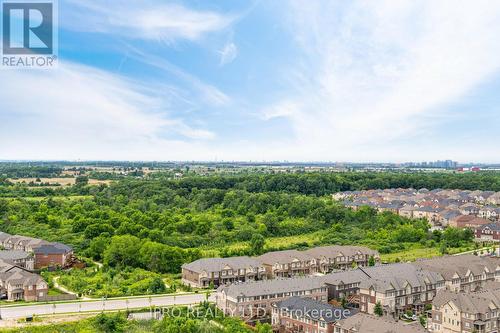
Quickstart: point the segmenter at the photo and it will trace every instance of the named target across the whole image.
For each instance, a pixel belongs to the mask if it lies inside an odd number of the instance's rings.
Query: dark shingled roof
[[[64,254],[72,251],[72,249],[70,246],[60,243],[50,243],[48,244],[44,244],[37,247],[33,249],[34,253],[39,254]]]
[[[339,320],[347,318],[357,313],[359,311],[355,309],[345,309],[333,306],[327,303],[316,301],[308,298],[292,297],[279,302],[274,306],[279,309],[287,311],[288,314],[293,314],[299,317],[307,317],[316,320],[322,320],[328,323],[335,322]]]

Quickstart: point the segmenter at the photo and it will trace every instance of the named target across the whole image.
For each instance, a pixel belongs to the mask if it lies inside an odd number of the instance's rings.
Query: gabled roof
[[[269,252],[257,257],[257,260],[264,264],[270,265],[274,265],[275,263],[286,264],[291,263],[297,260],[300,261],[309,261],[315,259],[315,258],[304,251],[292,250],[287,250],[283,251],[279,251]]]
[[[496,222],[498,223],[492,223],[480,226],[476,229],[483,231],[486,229],[488,229],[494,231],[500,232],[500,223]]]
[[[261,267],[261,263],[257,260],[253,258],[246,256],[239,256],[241,257],[218,258],[207,258],[199,259],[193,262],[186,264],[182,265],[182,268],[184,268],[194,272],[200,273],[204,271],[208,273],[213,272],[218,272],[228,268],[235,270],[240,269],[252,268]]]
[[[357,313],[359,311],[355,309],[350,309],[346,311],[346,309],[335,307],[327,303],[317,301],[307,298],[291,297],[275,304],[275,307],[290,314],[296,315],[297,317],[302,318],[306,317],[315,320],[321,320],[330,323],[343,319],[345,319]]]
[[[335,326],[339,326],[347,330],[362,333],[423,333],[428,332],[418,323],[407,324],[400,321],[396,322],[388,317],[377,317],[360,312],[348,318],[339,321]]]
[[[432,302],[435,307],[440,308],[448,303],[452,303],[460,310],[458,311],[474,314],[489,312],[490,305],[493,304],[495,308],[500,308],[500,289],[495,289],[493,290],[483,290],[483,291],[467,293],[463,292],[455,292],[447,290],[443,290],[438,293]]]
[[[18,250],[12,250],[8,251],[4,250],[0,252],[0,260],[17,260],[26,259],[32,257],[32,254],[29,253],[24,251]]]
[[[33,248],[33,252],[36,254],[64,254],[68,253],[72,251],[72,249],[70,246],[60,243],[54,242],[56,243],[52,243],[42,244],[37,246]]]
[[[499,259],[482,257],[466,254],[468,255],[449,256],[427,259],[421,259],[411,264],[416,267],[441,274],[448,281],[453,279],[456,273],[461,278],[466,276],[467,272],[471,272],[475,275],[481,275],[486,269],[490,272],[495,272],[500,263]]]
[[[309,277],[301,277],[285,279],[280,279],[264,280],[232,284],[230,285],[220,286],[216,291],[226,293],[226,295],[234,297],[242,296],[249,297],[263,295],[282,293],[292,293],[298,291],[302,291],[322,288],[326,286],[322,277]]]
[[[4,242],[7,239],[13,235],[11,235],[9,234],[4,232],[0,232],[0,242]]]
[[[359,253],[367,255],[378,255],[378,252],[369,248],[360,246],[347,246],[333,245],[331,246],[325,246],[312,248],[307,250],[303,252],[313,257],[317,258],[321,257],[334,258],[340,255],[347,256],[353,256]]]

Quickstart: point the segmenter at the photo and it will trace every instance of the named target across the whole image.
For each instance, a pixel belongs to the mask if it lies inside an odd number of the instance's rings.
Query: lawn
[[[431,248],[426,248],[421,247],[417,248],[409,249],[403,251],[387,254],[381,254],[381,262],[393,262],[400,261],[405,262],[410,261],[414,261],[420,258],[430,258],[443,255],[440,252],[439,248],[435,247]],[[471,250],[472,246],[467,247],[453,248],[448,248],[448,253],[453,254],[460,253],[466,251]]]
[[[320,232],[316,232],[312,233],[293,236],[275,237],[270,237],[266,238],[266,248],[272,247],[272,249],[285,249],[293,247],[302,244],[306,243],[310,246],[320,241],[321,237]],[[204,257],[215,257],[220,256],[220,246],[212,246],[210,247],[201,248],[203,258]],[[237,250],[246,248],[249,246],[249,242],[244,242],[240,241],[227,245],[228,250]]]

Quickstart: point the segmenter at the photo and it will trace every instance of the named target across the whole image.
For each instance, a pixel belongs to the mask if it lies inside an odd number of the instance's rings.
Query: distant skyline
[[[397,1],[197,1],[109,0],[65,0],[59,2],[59,68],[49,70],[0,70],[0,160],[259,161],[284,161],[415,162],[449,159],[465,163],[500,163],[500,2],[487,0],[457,2],[449,0]]]

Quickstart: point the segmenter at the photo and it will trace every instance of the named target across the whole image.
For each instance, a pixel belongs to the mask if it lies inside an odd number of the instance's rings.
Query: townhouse
[[[497,221],[499,220],[500,212],[500,208],[491,206],[484,206],[479,209],[478,213],[478,217],[479,217],[493,221]]]
[[[358,305],[361,312],[373,314],[376,304],[380,303],[384,314],[396,318],[408,310],[420,314],[441,290],[460,291],[478,291],[483,290],[493,283],[500,280],[500,259],[470,255],[459,255],[420,260],[413,263],[403,263],[365,267],[343,271],[335,271],[325,275],[274,279],[233,284],[219,287],[216,294],[217,306],[226,314],[238,316],[250,321],[268,318],[272,305],[294,296],[310,298],[322,302],[333,300],[340,301],[344,300],[349,304]]]
[[[439,224],[443,227],[447,227],[453,219],[457,218],[457,217],[461,216],[461,212],[455,209],[446,209],[438,213]]]
[[[257,259],[265,269],[268,278],[278,278],[310,275],[317,272],[317,263],[315,258],[304,251],[292,250],[287,250],[283,251],[279,251],[269,252],[257,257]]]
[[[328,289],[328,300],[341,300],[343,299],[350,303],[359,304],[359,285],[364,281],[370,279],[369,273],[368,273],[363,268],[359,268],[354,270],[335,272],[331,273],[323,277],[325,284]],[[384,267],[391,267],[388,265],[384,265]]]
[[[266,278],[266,274],[264,266],[257,260],[253,258],[245,256],[240,257],[220,258],[210,258],[200,259],[190,263],[182,265],[182,283],[189,286],[199,288],[205,288],[210,286],[211,284],[215,287],[236,282],[243,282],[255,280],[260,280]]]
[[[362,313],[358,313],[354,315],[338,321],[334,325],[334,329],[333,333],[424,333],[427,331],[417,322],[408,324],[400,321],[396,321],[388,317],[378,317]]]
[[[343,270],[352,268],[353,266],[360,267],[364,267],[369,266],[371,257],[375,264],[380,263],[380,256],[378,252],[365,247],[357,246],[337,246],[329,246],[317,247],[306,250],[304,253],[315,259],[317,271],[321,273],[328,273],[339,268]]]
[[[478,241],[495,242],[499,242],[500,240],[500,223],[496,222],[498,223],[492,223],[484,225],[481,226],[475,229],[475,240]]]
[[[333,306],[327,303],[320,302],[306,298],[292,297],[276,303],[272,305],[272,312],[271,323],[274,331],[281,333],[333,333],[335,323],[340,320],[345,319],[359,312],[354,309],[346,309]]]
[[[397,264],[393,265],[375,267],[364,271],[371,277],[361,282],[359,286],[360,303],[360,311],[372,314],[377,303],[381,304],[384,314],[397,318],[402,314],[408,310],[418,313],[422,312],[426,304],[430,304],[432,300],[438,291],[445,288],[444,278],[438,273],[424,270],[408,264]]]
[[[440,291],[432,303],[432,309],[428,317],[427,326],[429,332],[438,333],[498,333],[500,321],[500,285],[496,287],[478,292],[468,292]]]
[[[413,212],[417,209],[417,207],[410,205],[406,205],[399,209],[399,215],[410,219],[413,218],[414,218]]]
[[[73,256],[73,251],[71,247],[61,243],[55,242],[53,243],[45,243],[34,248],[33,247],[35,269],[40,269],[46,267],[65,267],[69,263]]]
[[[449,222],[449,226],[455,227],[458,228],[476,228],[490,223],[491,221],[487,220],[483,218],[477,217],[473,215],[461,215],[451,219]]]
[[[477,204],[470,202],[459,206],[459,209],[462,215],[472,215],[477,216],[479,212],[480,207]]]
[[[487,201],[486,199],[486,204],[496,205],[500,205],[500,192],[497,192],[488,197]]]
[[[290,250],[269,252],[258,257],[252,258],[247,256],[226,258],[204,258],[182,266],[182,280],[183,284],[199,288],[205,288],[211,285],[215,287],[225,284],[275,278],[287,278],[299,276],[307,276],[319,273],[325,274],[339,269],[343,270],[367,266],[380,263],[380,256],[378,252],[362,246],[326,246],[308,249],[304,251]],[[35,250],[35,260],[40,251]]]
[[[8,263],[12,265],[18,266],[27,270],[32,270],[35,268],[34,265],[35,262],[33,254],[31,253],[19,250],[6,251],[2,250],[0,253],[0,260],[4,262]]]
[[[48,285],[41,276],[30,272],[20,267],[12,265],[6,262],[0,261],[0,297],[3,298],[14,301],[18,300],[33,301],[37,301],[47,296],[48,289]]]
[[[44,240],[31,237],[16,235],[11,235],[0,231],[0,246],[9,252],[16,251],[17,254],[12,254],[12,256],[20,255],[23,252],[28,253],[33,255],[34,261],[32,265],[26,257],[27,262],[21,266],[31,270],[35,269],[39,269],[47,267],[64,267],[68,265],[73,258],[73,249],[65,244],[55,242],[49,242]],[[4,256],[9,256],[9,254],[4,254]]]
[[[442,190],[438,189],[430,191],[425,189],[416,190],[412,189],[386,189],[384,190],[373,190],[350,192],[346,196],[342,192],[331,195],[334,200],[343,200],[344,205],[355,210],[363,206],[367,206],[371,207],[379,212],[390,211],[403,217],[419,219],[420,218],[427,219],[433,228],[439,228],[446,227],[452,219],[465,215],[482,218],[494,221],[500,220],[500,207],[495,206],[500,204],[500,192],[483,191],[449,190]]]
[[[217,290],[216,295],[216,303],[218,308],[226,315],[240,317],[246,320],[263,320],[270,317],[273,304],[291,297],[296,296],[308,298],[322,302],[327,302],[328,296],[328,291],[322,277],[295,277],[297,278],[266,280],[220,286]]]
[[[421,269],[440,274],[444,279],[446,289],[454,291],[470,291],[481,290],[490,281],[500,281],[500,259],[489,257],[479,257],[472,255],[447,256],[429,259],[424,259],[418,260],[411,265]]]

